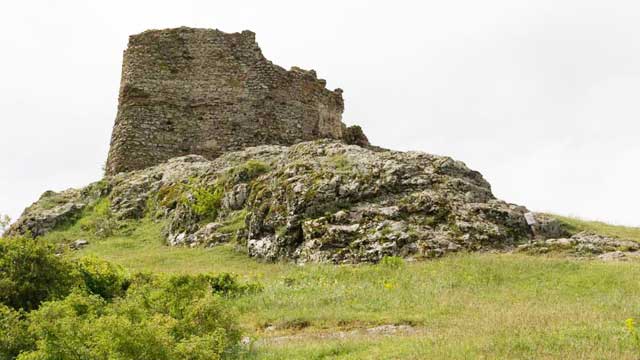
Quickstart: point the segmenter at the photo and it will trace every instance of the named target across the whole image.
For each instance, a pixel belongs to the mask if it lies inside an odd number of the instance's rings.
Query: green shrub
[[[29,334],[36,342],[35,348],[31,351],[24,352],[17,357],[20,360],[88,359],[99,359],[97,352],[92,349],[96,344],[89,345],[87,341],[95,334],[96,320],[103,312],[104,300],[97,296],[91,296],[78,293],[73,293],[63,300],[59,301],[44,302],[38,310],[33,311],[28,315],[29,325]]]
[[[175,183],[177,184],[166,185],[162,186],[158,191],[155,199],[157,204],[153,205],[159,205],[163,207],[171,209],[175,208],[178,202],[181,198],[183,189],[181,183]]]
[[[201,336],[192,336],[182,341],[177,345],[175,350],[176,354],[176,359],[187,359],[191,360],[204,359],[219,359],[225,352],[226,347],[228,347],[228,343],[225,340],[223,333],[219,332]],[[231,355],[226,357],[231,358]]]
[[[28,315],[29,331],[27,338],[31,337],[36,342],[34,346],[22,346],[26,351],[19,355],[18,360],[96,359],[132,359],[151,360],[192,359],[196,360],[230,358],[236,354],[240,338],[240,332],[233,314],[218,296],[211,292],[207,282],[197,277],[183,276],[164,278],[152,278],[143,276],[135,279],[125,296],[109,302],[98,296],[76,291],[63,300],[43,303],[41,307]]]
[[[237,346],[240,340],[240,333],[239,328],[236,323],[235,318],[219,298],[211,294],[206,294],[191,303],[185,310],[184,315],[176,325],[174,329],[175,335],[179,338],[186,348],[196,348],[201,353],[203,357],[196,357],[205,359],[212,358],[212,351],[217,354],[221,355]],[[207,348],[211,350],[207,352],[203,351]],[[196,344],[192,341],[197,339]]]
[[[17,311],[7,306],[0,304],[0,359],[13,359],[22,352],[32,349],[35,344],[28,332],[28,323],[25,319],[25,313],[22,311]]]
[[[5,229],[7,229],[11,222],[11,218],[7,215],[0,214],[0,236],[4,233]]]
[[[224,177],[228,178],[234,182],[246,182],[252,180],[261,175],[269,171],[269,166],[261,161],[255,160],[249,160],[243,164],[235,167],[230,170]],[[223,182],[224,182],[224,179],[219,179]]]
[[[242,284],[237,280],[237,276],[227,273],[222,273],[216,276],[210,275],[205,275],[206,278],[213,292],[222,295],[236,295],[257,292],[262,290],[262,286],[257,283],[248,283]]]
[[[150,309],[154,311],[164,313],[174,317],[182,317],[185,310],[191,305],[192,299],[203,296],[208,293],[210,293],[208,284],[203,275],[198,275],[194,276],[188,275],[173,275],[175,276],[156,278],[152,282],[138,286],[133,286],[138,284],[132,284],[128,296],[147,296],[147,303]]]
[[[217,217],[221,204],[224,193],[224,188],[218,185],[211,187],[199,184],[193,180],[185,185],[187,192],[192,196],[182,196],[181,200],[184,205],[189,207],[194,213],[204,220],[213,220]]]
[[[93,294],[99,295],[105,299],[110,299],[117,296],[122,296],[125,292],[129,284],[129,281],[126,274],[122,268],[109,262],[93,257],[85,257],[77,261],[78,271],[82,278],[87,290]]]
[[[151,314],[163,324],[171,324],[167,330],[172,337],[168,342],[170,359],[215,359],[234,350],[240,339],[240,333],[234,316],[226,307],[221,299],[213,292],[210,283],[211,275],[174,275],[176,276],[137,279],[133,281],[124,300],[118,304],[117,311],[129,318],[145,318]],[[184,356],[189,349],[195,352],[190,356]]]
[[[146,359],[150,360],[189,359],[197,360],[231,358],[237,355],[241,334],[234,315],[221,297],[241,294],[260,289],[260,285],[239,283],[236,276],[224,273],[219,275],[195,275],[160,276],[140,274],[130,277],[119,267],[93,257],[87,257],[72,262],[63,256],[56,256],[53,246],[38,240],[26,239],[0,239],[0,298],[5,305],[0,304],[0,359],[37,360],[81,359]]]
[[[231,358],[237,355],[240,333],[234,313],[229,310],[222,296],[232,296],[262,289],[258,284],[241,284],[235,275],[217,274],[163,276],[140,274],[130,277],[119,267],[93,257],[88,257],[73,261],[55,254],[53,246],[39,240],[27,239],[0,239],[0,359],[37,360],[84,359],[146,359],[150,360],[189,359],[197,360]]]
[[[79,278],[72,265],[62,256],[56,256],[54,246],[39,240],[20,238],[0,239],[0,302],[15,309],[22,309],[28,311],[37,308],[42,301],[62,298],[70,292],[72,287],[79,285]]]
[[[227,273],[221,273],[216,275],[212,274],[184,275],[174,275],[167,277],[161,277],[145,282],[132,282],[131,286],[134,287],[140,284],[160,289],[164,292],[172,294],[169,302],[164,302],[162,305],[168,308],[174,308],[181,309],[188,304],[183,304],[183,300],[192,298],[197,294],[210,294],[222,296],[233,296],[260,291],[263,287],[257,283],[240,283],[236,275]]]

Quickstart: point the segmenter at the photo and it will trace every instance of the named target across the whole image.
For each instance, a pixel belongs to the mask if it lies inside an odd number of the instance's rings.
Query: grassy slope
[[[159,224],[145,222],[128,235],[96,240],[76,226],[48,236],[57,241],[88,237],[92,243],[78,255],[94,254],[120,264],[133,271],[152,271],[176,273],[235,272],[248,279],[257,280],[266,285],[263,292],[233,300],[231,305],[236,308],[246,332],[258,339],[294,334],[301,338],[282,343],[264,341],[256,346],[255,357],[271,359],[351,358],[356,359],[383,358],[440,358],[455,359],[478,358],[603,358],[636,359],[638,354],[624,328],[624,319],[640,316],[640,263],[604,263],[593,261],[577,261],[509,254],[465,254],[427,262],[408,263],[397,269],[379,265],[350,266],[274,264],[259,263],[227,246],[205,249],[170,248],[162,245]],[[412,324],[418,333],[386,337],[361,335],[339,340],[318,338],[321,334],[371,327],[381,324]],[[268,325],[275,325],[276,331],[265,331]]]
[[[583,220],[578,218],[561,216],[560,215],[550,214],[552,216],[558,219],[566,225],[568,230],[572,232],[589,231],[603,235],[636,241],[640,242],[640,227],[629,227],[612,225],[603,222]]]

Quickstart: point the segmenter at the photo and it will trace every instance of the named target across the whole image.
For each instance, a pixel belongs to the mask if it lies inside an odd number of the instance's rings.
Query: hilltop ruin
[[[256,42],[254,32],[226,33],[218,30],[182,28],[146,31],[130,37],[128,47],[124,53],[118,112],[113,131],[106,169],[107,175],[149,167],[178,156],[197,154],[211,160],[227,152],[265,144],[290,145],[303,141],[325,138],[341,140],[351,144],[367,145],[368,141],[358,126],[347,128],[342,121],[344,106],[341,89],[329,90],[325,88],[326,82],[317,78],[315,71],[308,71],[295,67],[288,71],[266,60]]]
[[[182,28],[147,31],[131,37],[124,58],[118,113],[112,137],[106,175],[103,179],[81,189],[44,193],[39,200],[27,208],[6,233],[10,236],[42,236],[74,226],[93,237],[112,236],[125,224],[135,227],[143,219],[151,218],[169,246],[214,246],[229,242],[250,256],[267,260],[343,263],[378,262],[389,255],[415,259],[432,258],[459,251],[511,251],[516,248],[539,253],[554,246],[574,246],[576,253],[600,246],[602,252],[632,245],[588,235],[569,239],[567,231],[553,218],[495,198],[488,183],[480,173],[451,158],[418,152],[392,151],[371,146],[358,126],[347,128],[341,121],[344,105],[340,90],[327,91],[325,81],[317,78],[315,72],[293,68],[288,71],[265,60],[251,32],[228,34],[215,30]]]

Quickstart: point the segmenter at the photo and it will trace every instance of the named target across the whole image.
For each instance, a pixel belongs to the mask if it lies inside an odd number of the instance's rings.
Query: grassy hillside
[[[548,214],[564,223],[567,229],[572,232],[588,231],[607,236],[637,241],[640,242],[640,227],[630,227],[607,224],[607,223],[596,221],[589,221],[573,217],[569,217],[552,214]]]
[[[172,273],[235,272],[245,279],[263,283],[264,291],[233,299],[231,304],[236,310],[246,333],[254,339],[253,351],[246,357],[262,359],[305,359],[436,358],[457,359],[480,358],[529,358],[637,359],[639,352],[624,326],[627,318],[640,318],[640,264],[635,262],[623,263],[607,263],[510,254],[463,254],[432,261],[408,263],[394,260],[387,264],[350,266],[277,264],[257,262],[234,250],[231,244],[208,249],[170,248],[163,245],[159,224],[145,220],[142,225],[109,238],[97,239],[77,226],[47,236],[54,241],[69,241],[80,237],[89,238],[90,245],[78,252],[78,256],[93,254],[122,265],[129,270]],[[639,240],[638,229],[617,227],[561,217],[574,231],[589,230]],[[370,333],[365,329],[388,324],[413,326],[411,331],[389,335]]]

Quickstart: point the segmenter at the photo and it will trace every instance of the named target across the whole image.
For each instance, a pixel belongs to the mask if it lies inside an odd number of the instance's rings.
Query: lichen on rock
[[[520,251],[531,253],[545,253],[553,251],[558,251],[570,254],[576,256],[597,256],[602,259],[610,260],[612,258],[623,258],[629,254],[640,254],[640,244],[634,241],[615,238],[594,233],[587,231],[582,231],[569,236],[556,238],[548,238],[540,237],[533,239],[528,243],[522,244],[517,248]]]
[[[10,226],[5,235],[9,236],[24,235],[34,237],[41,236],[57,228],[76,221],[82,213],[85,208],[110,192],[108,181],[101,180],[90,185],[82,189],[69,189],[60,192],[48,191],[44,192],[37,201],[25,209],[19,219]]]
[[[527,240],[531,234],[523,216],[525,208],[498,200],[492,195],[490,186],[479,173],[450,158],[418,152],[378,151],[330,140],[318,140],[289,146],[265,145],[225,154],[212,161],[196,155],[175,158],[157,166],[107,177],[101,181],[100,192],[95,184],[80,190],[71,190],[58,194],[48,194],[30,207],[12,229],[12,233],[21,233],[28,229],[36,236],[53,230],[62,221],[75,221],[62,210],[52,213],[46,206],[52,197],[60,202],[55,208],[64,209],[69,206],[86,206],[107,197],[113,214],[119,220],[135,220],[148,216],[165,224],[163,233],[169,246],[209,246],[232,241],[252,257],[268,260],[288,259],[298,262],[321,262],[342,263],[377,262],[385,256],[402,256],[408,258],[431,258],[463,250],[507,249]]]

